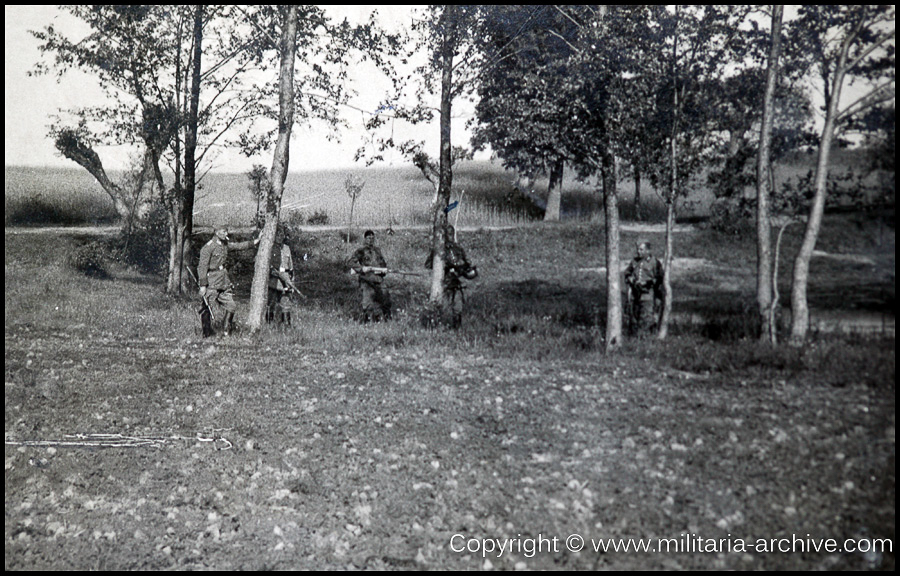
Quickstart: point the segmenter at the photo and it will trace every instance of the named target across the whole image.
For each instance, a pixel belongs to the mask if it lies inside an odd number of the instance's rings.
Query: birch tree
[[[353,92],[347,81],[349,69],[357,58],[369,58],[379,67],[384,65],[384,57],[396,48],[396,38],[383,33],[375,23],[376,13],[364,24],[352,25],[346,20],[333,22],[320,6],[288,6],[262,5],[238,9],[242,15],[240,24],[245,30],[259,30],[259,42],[255,45],[253,55],[263,62],[274,53],[279,64],[276,79],[260,86],[259,119],[274,119],[276,138],[267,196],[262,218],[263,223],[251,287],[251,298],[247,324],[251,333],[259,331],[264,321],[268,289],[268,280],[276,227],[280,218],[284,188],[290,164],[290,138],[295,121],[320,121],[334,129],[345,124],[340,112]],[[241,132],[241,144],[247,154],[251,155],[268,148],[272,142],[272,131]]]
[[[821,226],[826,201],[831,148],[836,136],[849,121],[876,106],[893,101],[895,92],[894,29],[895,9],[893,5],[802,5],[796,20],[790,23],[790,32],[785,36],[791,40],[790,52],[792,57],[812,59],[812,77],[824,96],[824,122],[818,149],[813,187],[814,196],[802,242],[793,264],[791,295],[791,345],[800,345],[805,341],[810,322],[807,295],[809,279],[809,265]],[[862,95],[848,105],[842,102],[843,89],[853,80],[867,87]]]
[[[783,13],[783,5],[772,6],[771,42],[767,63],[766,84],[760,133],[757,166],[757,293],[758,312],[761,328],[761,339],[775,343],[775,327],[772,322],[773,290],[770,201],[771,187],[771,153],[770,149],[774,119],[774,103],[775,89],[778,82],[781,51],[781,33]]]

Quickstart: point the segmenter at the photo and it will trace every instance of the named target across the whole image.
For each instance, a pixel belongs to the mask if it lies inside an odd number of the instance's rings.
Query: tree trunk
[[[807,296],[809,265],[822,221],[827,190],[827,184],[830,150],[834,135],[843,80],[845,74],[850,43],[846,40],[834,69],[834,79],[827,101],[826,115],[818,155],[814,184],[815,194],[802,244],[794,262],[791,296],[791,345],[798,346],[804,342],[809,328],[809,312]]]
[[[125,198],[125,191],[109,179],[98,155],[90,146],[70,135],[57,137],[55,145],[64,156],[85,168],[97,181],[112,200],[115,208],[121,219],[127,222],[131,216],[131,208]]]
[[[676,221],[675,215],[678,171],[677,166],[677,140],[679,117],[679,103],[677,81],[677,38],[678,8],[676,4],[675,11],[675,32],[673,46],[673,66],[672,75],[674,87],[673,92],[673,117],[670,147],[671,181],[666,200],[667,209],[666,226],[666,247],[663,265],[663,308],[659,318],[657,338],[661,340],[665,339],[667,335],[673,300],[671,281],[671,270],[674,257],[674,229]]]
[[[602,158],[601,174],[603,186],[606,227],[607,296],[606,352],[619,348],[621,344],[622,336],[622,319],[623,315],[620,276],[621,270],[619,255],[620,251],[620,241],[618,195],[615,171],[614,157],[606,146]]]
[[[193,26],[193,53],[191,75],[191,87],[190,100],[185,139],[185,158],[184,162],[185,182],[182,192],[182,219],[179,231],[179,260],[177,270],[179,289],[183,284],[182,280],[183,270],[186,264],[184,260],[185,255],[190,255],[193,231],[193,216],[196,187],[196,154],[199,119],[198,115],[201,83],[202,32],[204,8],[202,4],[195,7]]]
[[[170,269],[167,293],[180,293],[184,290],[185,282],[184,269],[186,265],[185,257],[191,253],[191,241],[193,230],[193,214],[196,185],[196,153],[199,118],[198,117],[201,77],[203,5],[197,5],[194,10],[193,19],[193,49],[191,61],[191,85],[186,124],[184,159],[184,185],[176,185],[177,220],[178,224],[172,239],[175,243],[170,252]]]
[[[667,200],[667,211],[666,226],[665,253],[663,261],[663,295],[662,310],[659,318],[658,337],[661,340],[667,338],[668,326],[670,321],[673,299],[671,277],[672,264],[674,257],[674,229],[676,222],[676,201],[675,190],[672,189]]]
[[[641,170],[637,167],[633,168],[635,186],[634,201],[635,219],[639,222],[643,220],[642,214],[641,197]]]
[[[562,185],[564,168],[564,160],[555,160],[551,165],[549,177],[548,196],[544,218],[544,221],[560,221]]]
[[[433,253],[430,304],[440,310],[442,314],[447,312],[448,301],[444,289],[444,252],[447,217],[446,208],[449,204],[452,185],[452,168],[451,119],[453,79],[453,58],[456,46],[457,6],[447,4],[442,18],[443,24],[440,28],[443,34],[441,49],[441,78],[440,135],[439,182],[433,210],[432,249]]]
[[[781,30],[783,5],[774,5],[773,9],[771,43],[767,69],[767,78],[757,163],[757,295],[759,321],[761,329],[760,339],[774,344],[773,328],[771,324],[773,300],[770,198],[771,168],[771,140],[774,121],[774,94],[778,79],[781,42]]]
[[[297,47],[296,42],[298,30],[298,5],[291,5],[281,8],[283,16],[280,49],[281,60],[279,78],[279,108],[278,137],[274,154],[270,180],[272,187],[266,203],[265,223],[261,233],[259,246],[255,261],[254,274],[251,289],[250,309],[247,324],[252,334],[258,332],[263,324],[268,294],[268,282],[270,263],[286,177],[288,172],[290,139],[294,118],[294,65]]]

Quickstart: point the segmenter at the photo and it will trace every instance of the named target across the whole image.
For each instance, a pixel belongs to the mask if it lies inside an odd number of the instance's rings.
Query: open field
[[[325,215],[328,224],[346,226],[349,220],[350,201],[343,184],[348,175],[366,182],[355,208],[354,225],[358,227],[415,226],[430,222],[429,209],[434,190],[416,168],[406,164],[398,167],[305,172],[291,172],[286,183],[283,219],[304,224],[313,215]],[[5,225],[92,224],[111,222],[115,216],[111,201],[89,174],[79,168],[61,169],[6,167],[5,208]],[[532,219],[523,206],[509,200],[508,196],[516,182],[516,175],[497,164],[485,162],[463,162],[454,169],[453,200],[462,200],[459,215],[455,212],[450,216],[464,227],[517,225]],[[246,174],[210,173],[203,178],[196,198],[195,221],[200,227],[221,223],[237,227],[250,225],[257,206],[249,188]],[[563,221],[602,221],[602,203],[593,183],[578,182],[571,171],[566,171],[562,204]],[[691,220],[706,216],[713,196],[701,186],[682,202],[678,217]],[[807,172],[814,161],[813,157],[801,154],[777,166],[778,185],[795,180]],[[646,181],[642,193],[643,212],[647,222],[664,222],[666,206]],[[840,177],[851,166],[859,168],[861,160],[855,151],[836,151],[832,174]],[[619,185],[623,221],[633,219],[634,183],[624,178]],[[547,178],[533,182],[532,198],[540,207],[546,202]],[[525,179],[518,183],[524,189]]]
[[[470,284],[464,326],[457,332],[424,330],[416,315],[427,294],[427,278],[388,277],[396,311],[393,323],[361,326],[352,321],[356,290],[344,263],[351,250],[338,230],[307,229],[292,245],[308,302],[298,303],[293,327],[228,338],[201,339],[194,299],[165,296],[160,279],[111,264],[109,280],[81,276],[68,264],[78,245],[97,237],[84,232],[5,233],[5,569],[894,569],[894,555],[871,539],[895,539],[895,355],[893,338],[818,333],[801,349],[771,349],[748,338],[747,309],[753,305],[753,242],[687,227],[676,236],[675,309],[684,319],[667,342],[630,341],[616,354],[603,353],[604,287],[602,229],[597,223],[576,221],[556,225],[530,224],[503,230],[464,226],[459,238],[482,275]],[[894,322],[895,233],[870,216],[829,216],[812,269],[810,302],[818,314],[866,312]],[[391,267],[422,271],[427,231],[410,227],[387,236],[379,226],[378,240]],[[234,258],[240,321],[246,313],[252,252]],[[640,237],[661,245],[661,229],[624,227],[623,250]],[[595,547],[630,543],[651,551],[595,551]],[[501,539],[507,549],[483,554],[481,539]],[[785,253],[796,251],[800,226],[789,229]],[[811,551],[832,538],[838,551]]]

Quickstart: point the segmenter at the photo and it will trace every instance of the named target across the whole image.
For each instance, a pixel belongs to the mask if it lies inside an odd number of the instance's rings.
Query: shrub
[[[150,274],[162,273],[167,269],[169,253],[168,216],[165,209],[160,202],[155,202],[145,217],[138,220],[130,232],[123,232],[120,241],[120,257],[126,264],[134,266],[142,272]]]
[[[304,222],[305,217],[303,212],[300,210],[292,210],[282,214],[282,223],[289,229],[293,230],[295,229],[299,230],[299,228]]]
[[[719,198],[710,207],[709,225],[712,229],[725,234],[739,236],[745,235],[753,232],[752,210],[748,205],[739,200],[731,198]]]
[[[93,240],[76,248],[72,255],[70,264],[78,271],[90,277],[104,279],[111,277],[108,271],[109,259],[110,261],[109,248],[106,243],[100,240]]]
[[[310,225],[327,225],[330,220],[327,212],[323,210],[318,210],[311,215],[310,215],[306,222]]]

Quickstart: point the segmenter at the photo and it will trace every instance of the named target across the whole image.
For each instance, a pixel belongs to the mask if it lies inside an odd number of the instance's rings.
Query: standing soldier
[[[652,255],[650,242],[643,241],[637,244],[637,255],[631,262],[625,272],[625,280],[629,291],[630,311],[629,317],[632,333],[640,337],[650,333],[657,325],[657,310],[662,299],[663,267],[659,260]]]
[[[454,240],[455,228],[447,223],[445,232],[444,275],[443,279],[445,295],[451,317],[451,327],[459,328],[465,301],[464,292],[464,286],[461,279],[472,280],[478,276],[477,267],[471,265],[467,258],[464,249]],[[434,254],[432,249],[425,263],[426,268],[432,268]]]
[[[201,248],[198,266],[199,295],[203,301],[200,311],[203,337],[208,337],[214,334],[212,326],[213,314],[212,305],[215,304],[224,311],[223,326],[223,332],[227,337],[233,329],[233,318],[236,307],[233,297],[233,286],[226,267],[229,248],[240,250],[256,246],[260,242],[258,237],[251,241],[237,242],[230,242],[227,227],[218,227],[212,239]]]
[[[367,230],[364,234],[364,246],[356,250],[348,262],[353,272],[357,274],[359,278],[361,321],[366,323],[370,320],[378,321],[391,318],[391,304],[389,294],[383,285],[384,278],[387,272],[387,264],[380,250],[375,244],[375,236],[373,230]]]
[[[276,231],[270,266],[270,274],[268,287],[267,322],[273,322],[290,326],[292,322],[290,293],[293,289],[285,280],[293,282],[294,276],[293,261],[291,251],[287,242],[288,238],[287,233],[283,225],[279,224]]]

